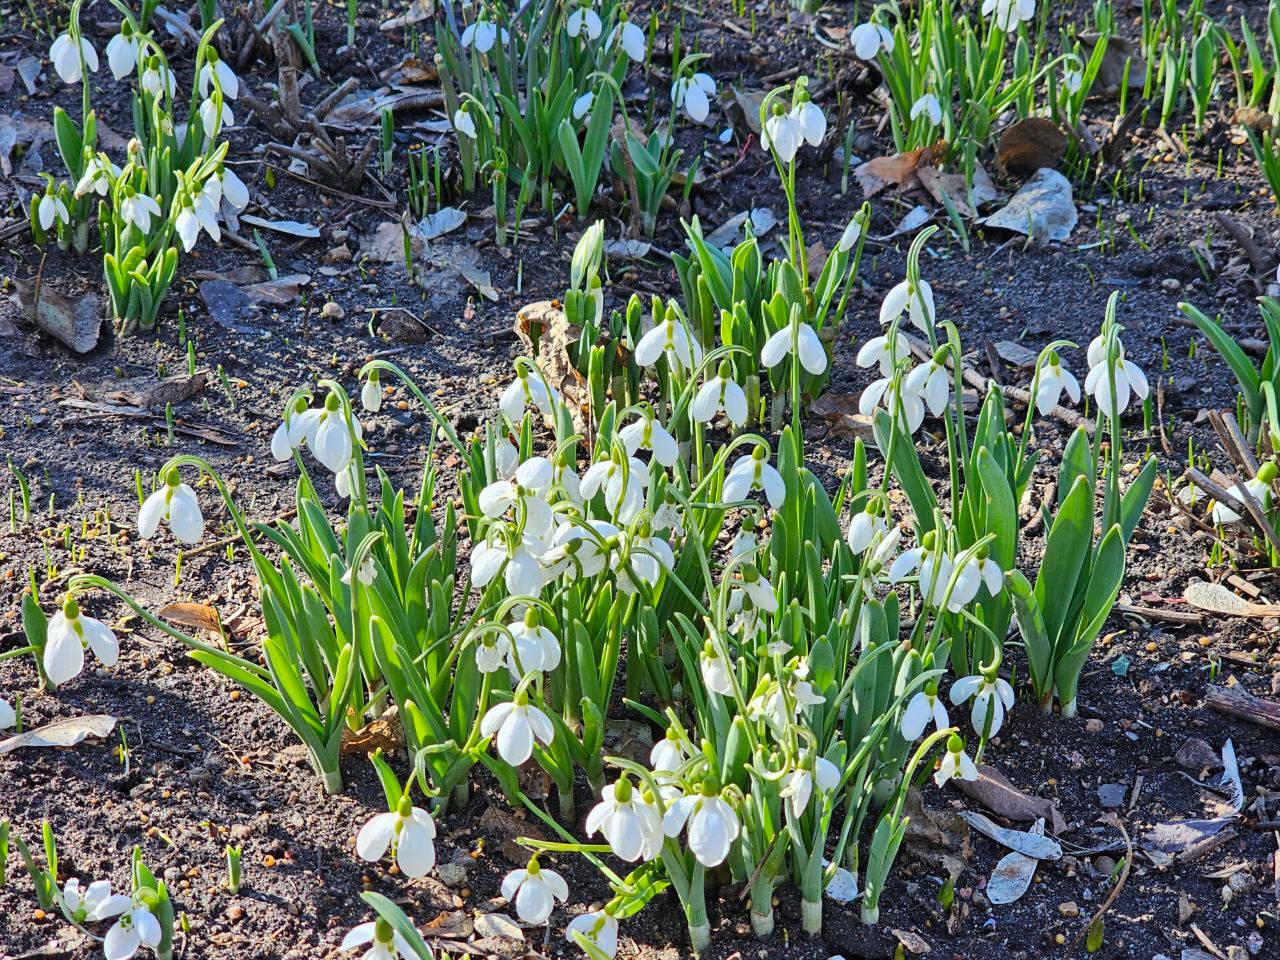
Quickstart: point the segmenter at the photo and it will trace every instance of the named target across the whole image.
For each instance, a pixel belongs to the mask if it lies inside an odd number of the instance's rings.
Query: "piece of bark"
[[[1217,712],[1247,720],[1260,726],[1275,730],[1280,730],[1280,703],[1255,696],[1237,686],[1227,687],[1211,685],[1206,690],[1205,705]]]

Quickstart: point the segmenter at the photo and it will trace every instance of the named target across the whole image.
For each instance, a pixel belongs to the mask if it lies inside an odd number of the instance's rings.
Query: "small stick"
[[[1080,929],[1063,953],[1064,958],[1069,956],[1082,939],[1107,911],[1119,895],[1128,878],[1134,857],[1133,846],[1128,834],[1118,816],[1113,813],[1102,817],[1103,821],[1114,827],[1121,833],[1125,846],[1125,858],[1122,870],[1115,884],[1106,898],[1092,917],[1087,925]]]

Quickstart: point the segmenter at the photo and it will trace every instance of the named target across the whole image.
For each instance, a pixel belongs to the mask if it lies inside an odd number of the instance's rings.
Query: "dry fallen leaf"
[[[1033,822],[1041,818],[1047,819],[1052,834],[1058,834],[1066,829],[1067,824],[1052,802],[1044,798],[1032,797],[1022,792],[994,768],[987,764],[979,764],[979,778],[974,781],[951,781],[965,794],[999,816],[1009,820],[1024,822]]]
[[[520,308],[517,312],[513,329],[527,351],[533,356],[549,383],[569,401],[571,411],[576,411],[587,399],[585,380],[570,359],[580,337],[580,328],[568,322],[559,301],[537,301]]]
[[[157,613],[160,618],[174,625],[191,629],[203,630],[221,637],[223,634],[220,617],[216,609],[212,605],[190,602],[176,602],[165,605]]]
[[[54,721],[41,727],[18,734],[0,742],[0,756],[25,747],[68,747],[76,745],[88,737],[104,737],[111,733],[117,721],[114,716],[99,714]]]
[[[403,744],[403,732],[399,721],[397,707],[393,705],[383,714],[360,729],[355,731],[344,728],[339,752],[344,756],[361,755],[369,755],[379,750],[389,753],[400,749]]]
[[[90,293],[72,301],[61,295],[46,282],[33,279],[16,281],[17,297],[26,319],[76,352],[86,353],[94,349],[98,342],[101,323],[97,293]]]
[[[1067,138],[1058,125],[1046,117],[1027,117],[1012,124],[1001,133],[996,147],[996,161],[1001,170],[1009,174],[1031,174],[1043,168],[1056,168],[1062,160],[1066,150]]]

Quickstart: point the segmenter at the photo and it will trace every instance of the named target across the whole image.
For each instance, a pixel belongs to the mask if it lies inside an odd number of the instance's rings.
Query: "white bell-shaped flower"
[[[1149,388],[1147,378],[1140,368],[1125,357],[1124,347],[1117,338],[1117,349],[1113,372],[1107,360],[1107,346],[1101,334],[1091,342],[1087,354],[1090,369],[1083,388],[1093,395],[1100,410],[1108,417],[1124,413],[1128,406],[1132,395],[1142,400],[1148,396]],[[1114,397],[1111,391],[1114,378]]]
[[[522,922],[536,926],[545,924],[553,911],[556,901],[567,902],[569,894],[567,885],[561,876],[552,870],[540,867],[536,857],[530,860],[526,868],[512,871],[504,879],[501,885],[502,896],[515,905],[517,915]]]
[[[143,234],[149,234],[153,217],[158,218],[162,216],[160,207],[155,199],[144,193],[138,193],[131,187],[126,187],[124,198],[120,201],[119,214],[124,221],[133,225]]]
[[[646,54],[647,43],[644,31],[641,27],[627,19],[624,11],[620,11],[620,21],[611,34],[607,45],[611,50],[614,45],[619,43],[627,56],[634,62],[640,63],[644,61]]]
[[[815,784],[821,792],[830,792],[840,785],[841,773],[839,768],[825,758],[817,757],[813,762],[812,770],[803,762],[792,770],[779,794],[782,799],[787,800],[793,817],[800,819],[808,808]]]
[[[530,672],[550,672],[559,665],[561,658],[561,647],[555,635],[541,623],[540,615],[535,607],[530,607],[525,613],[524,618],[507,626],[513,641],[508,647],[507,665],[514,684]]]
[[[577,37],[581,36],[588,40],[596,40],[602,32],[602,23],[598,14],[587,6],[579,6],[569,14],[566,23],[566,33],[571,37]]]
[[[354,454],[353,422],[348,420],[348,416],[338,395],[332,391],[326,398],[324,407],[315,420],[306,441],[317,460],[331,472],[337,474],[346,468],[352,461]]]
[[[920,592],[926,603],[936,607],[942,603],[953,568],[952,560],[942,547],[946,540],[935,530],[930,530],[923,535],[920,545],[904,552],[896,558],[889,572],[888,578],[890,583],[896,583],[913,573],[917,573]]]
[[[642,858],[651,859],[660,850],[663,836],[662,819],[655,804],[645,803],[640,793],[625,775],[614,783],[601,789],[601,801],[589,812],[585,825],[588,836],[600,832],[616,856],[630,864]]]
[[[542,557],[546,576],[549,581],[562,577],[569,581],[596,576],[605,568],[608,558],[608,548],[601,546],[601,540],[606,544],[618,540],[621,531],[615,525],[602,520],[586,521],[591,530],[584,529],[579,523],[566,520],[556,530],[549,549]]]
[[[322,411],[318,408],[309,408],[304,398],[299,398],[290,416],[281,422],[274,432],[271,441],[271,452],[274,459],[282,462],[291,458],[294,451],[303,445],[312,431]]]
[[[944,730],[950,726],[949,716],[938,692],[936,681],[929,681],[924,688],[916,693],[908,703],[900,722],[900,731],[904,739],[912,743],[920,737],[931,720],[938,731]]]
[[[888,532],[889,527],[881,512],[881,508],[877,502],[871,501],[865,509],[860,511],[851,519],[846,538],[849,546],[855,555],[860,555],[870,548],[878,536],[882,536]]]
[[[181,481],[176,470],[171,470],[163,483],[143,502],[138,515],[138,532],[141,539],[148,539],[154,535],[162,521],[167,522],[175,539],[182,543],[193,544],[200,542],[204,531],[204,521],[195,492],[192,488]]]
[[[964,743],[958,735],[952,735],[948,740],[947,750],[940,763],[939,768],[934,775],[935,785],[942,786],[948,781],[955,778],[967,781],[976,781],[979,777],[979,773],[973,761],[964,751]]]
[[[991,16],[999,29],[1008,32],[1015,31],[1020,23],[1031,20],[1035,16],[1036,0],[984,0],[981,9],[982,16]]]
[[[41,228],[47,232],[53,227],[55,222],[60,221],[65,225],[70,225],[70,213],[61,196],[54,192],[51,182],[37,205],[37,218]]]
[[[774,151],[783,164],[791,163],[803,142],[804,137],[797,120],[793,115],[783,111],[781,105],[777,105],[775,110],[765,121],[762,128],[760,142],[764,152]]]
[[[524,532],[538,537],[550,533],[555,521],[553,511],[546,498],[554,480],[555,471],[550,461],[539,456],[530,458],[520,465],[512,479],[495,481],[482,489],[478,501],[481,512],[492,520],[501,517],[511,510],[523,518]]]
[[[235,100],[239,92],[239,80],[230,66],[220,58],[215,49],[211,46],[206,48],[206,61],[202,67],[198,79],[198,86],[201,97],[208,98],[215,77],[224,99]]]
[[[904,392],[915,394],[921,398],[932,415],[936,417],[942,415],[946,408],[949,391],[949,375],[945,363],[936,354],[927,361],[917,366],[904,378],[903,385]]]
[[[922,116],[926,117],[930,125],[936,127],[941,125],[943,114],[941,105],[937,96],[931,93],[926,93],[915,101],[910,111],[910,119],[914,121]]]
[[[795,354],[806,371],[816,376],[825,372],[828,364],[826,350],[813,327],[800,320],[797,310],[790,323],[770,336],[766,341],[761,351],[761,362],[767,368],[774,368],[788,355]]]
[[[103,942],[105,960],[130,960],[141,946],[145,946],[153,950],[159,945],[163,937],[162,927],[147,905],[135,898],[128,909],[120,914],[114,925],[109,929]]]
[[[605,503],[616,521],[624,526],[631,523],[644,507],[649,481],[649,468],[635,457],[628,456],[624,462],[621,458],[612,458],[593,464],[583,475],[579,489],[582,497],[588,501],[603,491]]]
[[[361,960],[417,960],[418,954],[404,937],[386,920],[380,917],[376,920],[360,924],[350,930],[341,943],[339,950],[348,952],[372,944],[361,956]]]
[[[895,384],[893,377],[888,376],[872,381],[859,397],[859,411],[863,416],[870,417],[879,409],[895,415],[901,405],[900,424],[910,434],[914,434],[923,422],[925,414],[924,402],[918,394],[901,388]]]
[[[618,920],[610,911],[611,903],[602,910],[588,912],[576,917],[566,925],[566,939],[571,943],[578,944],[574,934],[580,935],[607,957],[612,958],[616,956],[618,945]]]
[[[894,48],[894,38],[892,32],[883,25],[873,22],[869,22],[858,25],[850,32],[850,41],[858,58],[865,61],[871,60],[881,52],[892,53]]]
[[[958,705],[972,698],[971,721],[976,732],[980,735],[996,736],[1003,725],[1006,709],[1011,709],[1015,702],[1014,692],[1009,682],[999,677],[994,669],[987,670],[982,673],[962,678],[953,683],[950,693],[952,705]],[[991,713],[990,730],[986,730],[987,718]]]
[[[888,292],[882,302],[880,313],[881,326],[887,326],[907,311],[912,324],[925,333],[934,326],[936,315],[936,310],[933,292],[929,283],[922,279],[916,286],[908,280],[901,281]]]
[[[500,30],[494,23],[488,20],[479,20],[465,27],[460,39],[460,43],[463,48],[474,48],[479,54],[486,54],[493,48],[500,35],[502,44],[506,45],[510,39],[508,31],[504,28]]]
[[[499,756],[509,765],[515,767],[521,765],[531,757],[535,741],[549,746],[554,736],[554,729],[549,718],[538,708],[528,703],[526,694],[518,693],[515,700],[500,703],[490,708],[481,720],[481,736],[495,737]]]
[[[67,84],[76,83],[83,79],[82,63],[92,73],[98,70],[99,63],[96,50],[88,40],[81,35],[78,46],[67,33],[62,33],[54,40],[49,52],[49,56],[59,77]]]
[[[802,143],[807,143],[812,146],[820,146],[827,131],[827,120],[821,108],[810,100],[806,91],[799,102],[793,106],[790,115],[800,134]]]
[[[669,364],[683,370],[691,370],[702,360],[702,348],[673,310],[669,310],[666,316],[639,340],[634,353],[634,360],[640,367],[651,367],[665,356]]]
[[[729,502],[745,500],[754,491],[763,490],[770,505],[775,509],[780,508],[785,499],[786,493],[785,483],[779,473],[768,461],[768,450],[762,445],[758,445],[751,455],[740,457],[726,476],[722,493],[722,501]]]
[[[731,696],[733,692],[731,674],[732,668],[721,654],[719,648],[712,640],[708,638],[700,655],[700,670],[703,681],[708,689],[723,696]]]
[[[1274,461],[1266,461],[1259,468],[1256,476],[1244,482],[1243,487],[1239,484],[1233,485],[1229,492],[1243,504],[1245,500],[1245,491],[1257,501],[1264,511],[1269,510],[1272,502],[1272,485],[1277,475],[1277,467]],[[1241,520],[1241,515],[1226,505],[1215,501],[1211,510],[1211,519],[1216,524],[1224,524]]]
[[[535,370],[531,372],[527,366],[522,365],[518,367],[516,377],[503,393],[499,402],[500,410],[514,423],[520,423],[527,408],[533,405],[547,420],[554,420],[556,410],[562,403],[560,395],[546,380],[541,371]]]
[[[683,108],[687,116],[695,123],[703,123],[709,115],[711,99],[716,93],[716,81],[706,73],[697,72],[687,77],[681,77],[676,80],[671,89],[671,99],[676,109]]]
[[[1080,386],[1075,376],[1062,364],[1056,351],[1051,351],[1041,372],[1035,400],[1037,410],[1043,416],[1048,416],[1058,404],[1063,393],[1067,395],[1073,403],[1079,403],[1081,396]]]
[[[425,877],[433,868],[436,861],[435,839],[437,830],[434,821],[426,810],[413,806],[407,793],[401,796],[397,810],[376,815],[363,826],[357,835],[356,852],[361,859],[371,862],[380,861],[389,848],[398,867],[405,876],[412,878]]]
[[[129,909],[132,903],[131,897],[120,894],[112,895],[110,881],[102,880],[91,883],[87,889],[82,890],[78,878],[71,878],[65,884],[60,895],[61,903],[65,914],[78,924],[93,923],[117,916]]]
[[[121,80],[127,75],[135,71],[139,56],[140,43],[128,20],[121,22],[120,31],[108,43],[105,51],[111,72],[116,81]]]
[[[671,468],[678,462],[679,452],[677,441],[655,417],[652,408],[648,408],[640,417],[618,432],[628,456],[634,457],[637,452],[642,449],[652,451],[655,460],[664,467]]]
[[[118,660],[119,646],[117,638],[112,630],[100,621],[82,614],[75,598],[68,594],[61,609],[48,622],[42,664],[46,675],[53,684],[60,685],[77,676],[83,668],[85,649],[90,649],[105,667],[114,667]]]
[[[456,132],[474,141],[477,137],[476,126],[468,108],[470,104],[463,104],[463,106],[456,110],[453,115],[453,126]]]
[[[715,867],[725,861],[740,831],[740,823],[732,806],[720,794],[714,783],[709,778],[703,782],[701,792],[681,797],[668,806],[663,822],[665,836],[674,838],[687,829],[687,839],[690,851],[704,867]]]
[[[698,391],[693,400],[690,411],[694,422],[710,423],[721,410],[734,426],[740,428],[745,425],[748,417],[748,405],[745,392],[731,377],[731,368],[726,360],[720,364],[717,375],[707,380]]]
[[[620,591],[629,594],[640,592],[639,584],[643,583],[651,589],[656,587],[664,571],[674,570],[675,558],[671,546],[664,539],[643,532],[637,536],[623,539],[629,546],[624,551],[625,561],[618,571],[617,584]]]
[[[690,757],[683,740],[674,729],[669,729],[663,738],[654,743],[649,756],[650,765],[655,772],[673,772],[679,769]]]

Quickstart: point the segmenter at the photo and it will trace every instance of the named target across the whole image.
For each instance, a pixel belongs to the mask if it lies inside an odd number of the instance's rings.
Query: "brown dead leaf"
[[[970,840],[971,828],[959,815],[951,811],[925,808],[919,790],[913,788],[909,791],[906,806],[907,826],[903,843],[916,859],[942,867],[954,880],[964,871],[972,855]]]
[[[340,749],[342,756],[363,755],[370,755],[379,750],[389,753],[400,749],[403,744],[403,733],[399,720],[397,707],[393,705],[379,717],[356,732],[344,727]]]
[[[90,293],[71,301],[37,278],[16,281],[17,297],[26,319],[77,353],[86,353],[94,349],[98,342],[101,324],[98,295]]]
[[[1135,50],[1129,38],[1113,35],[1107,38],[1107,48],[1103,55],[1099,69],[1090,93],[1091,97],[1117,98],[1124,81],[1126,62],[1129,62],[1128,73],[1128,84],[1131,91],[1142,89],[1146,68],[1144,58]],[[1084,34],[1079,38],[1091,57],[1100,38],[1100,34]]]
[[[1067,148],[1067,138],[1056,123],[1046,117],[1027,117],[1012,124],[1001,133],[996,150],[996,161],[1001,170],[1008,174],[1031,174],[1042,168],[1056,168],[1060,163]]]
[[[551,386],[555,387],[568,402],[571,412],[576,413],[586,401],[587,394],[585,381],[571,361],[571,351],[575,350],[581,332],[579,327],[568,322],[559,301],[539,301],[528,304],[517,311],[513,329],[519,339],[536,361]]]
[[[890,156],[874,158],[856,167],[854,173],[867,197],[872,197],[891,186],[903,193],[921,185],[916,172],[920,165],[938,165],[946,151],[946,141],[939,141],[930,147],[907,151]]]
[[[223,635],[220,617],[216,609],[212,605],[190,602],[174,602],[166,605],[157,611],[159,617],[173,625],[196,630],[202,630],[220,637]]]
[[[851,439],[862,438],[866,443],[873,439],[871,419],[861,414],[858,409],[858,399],[857,395],[825,392],[815,400],[811,406],[811,411],[827,422],[833,434]]]
[[[978,766],[979,778],[974,781],[954,781],[961,791],[997,815],[1006,819],[1022,822],[1032,822],[1044,817],[1055,835],[1065,830],[1067,825],[1054,803],[1046,799],[1027,795],[1016,787],[996,769],[986,763]]]
[[[444,911],[423,925],[423,933],[428,936],[455,939],[464,939],[470,937],[474,929],[474,924],[470,915],[464,911]]]
[[[511,863],[522,866],[529,860],[529,852],[514,841],[520,837],[538,840],[548,840],[546,833],[536,825],[492,803],[481,816],[478,824],[479,832],[491,842],[496,839],[500,854]]]

